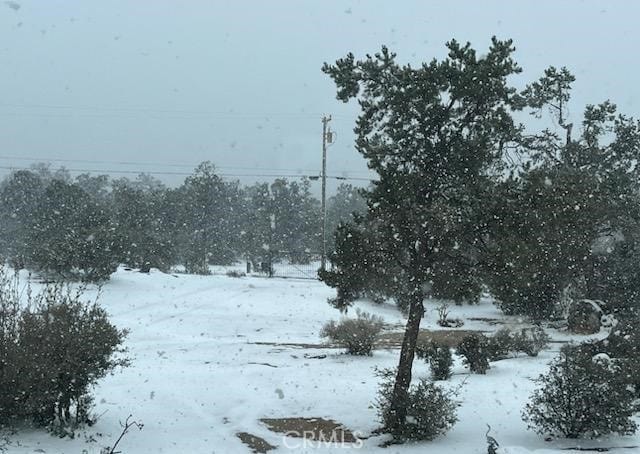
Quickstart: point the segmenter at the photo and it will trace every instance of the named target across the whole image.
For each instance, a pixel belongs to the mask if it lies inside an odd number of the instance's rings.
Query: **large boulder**
[[[578,334],[593,334],[599,332],[601,325],[601,319],[603,312],[600,306],[600,302],[591,300],[584,299],[575,302],[570,306],[567,319],[568,329],[570,332]]]

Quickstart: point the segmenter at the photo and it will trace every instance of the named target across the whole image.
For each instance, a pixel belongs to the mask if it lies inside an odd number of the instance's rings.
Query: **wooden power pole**
[[[322,237],[322,246],[321,267],[322,271],[326,270],[326,202],[326,156],[327,144],[332,142],[332,136],[330,130],[329,132],[328,124],[331,120],[331,116],[326,116],[322,118],[323,129],[322,136],[322,187],[321,191],[322,231],[321,233]]]

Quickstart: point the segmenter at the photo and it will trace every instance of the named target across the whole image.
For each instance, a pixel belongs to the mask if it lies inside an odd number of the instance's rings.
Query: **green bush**
[[[119,366],[125,366],[129,363],[117,353],[123,353],[121,345],[126,335],[125,331],[119,330],[109,322],[106,312],[96,304],[82,301],[82,291],[73,292],[67,287],[56,285],[47,287],[22,307],[16,294],[11,298],[12,291],[0,292],[0,335],[2,342],[0,355],[0,423],[5,424],[22,421],[29,421],[55,430],[62,434],[73,433],[74,428],[90,421],[91,390],[98,380]]]
[[[334,343],[346,348],[348,353],[354,355],[370,355],[373,347],[384,325],[382,318],[365,312],[357,311],[357,317],[354,319],[344,319],[338,323],[331,321],[324,325],[320,333],[321,337],[327,337]]]
[[[405,439],[416,440],[432,440],[448,431],[457,421],[456,411],[457,407],[454,393],[447,391],[427,380],[421,379],[417,384],[410,387],[408,395],[407,416],[401,433],[395,433],[395,436]],[[384,431],[392,432],[391,424],[393,420],[391,412],[395,372],[387,368],[379,373],[383,380],[380,386],[376,406]]]
[[[453,360],[450,348],[446,345],[442,345],[431,341],[419,344],[416,348],[416,356],[421,359],[423,359],[429,364],[433,380],[446,380],[450,378],[452,374],[452,370]]]
[[[489,343],[487,337],[483,335],[474,333],[464,337],[458,346],[457,350],[457,354],[463,357],[463,363],[469,366],[471,372],[479,374],[486,374],[486,371],[490,368],[489,363],[489,354],[490,352],[488,347]]]
[[[548,434],[570,438],[588,437],[597,438],[613,433],[624,435],[633,434],[638,427],[632,419],[634,395],[623,376],[622,370],[618,362],[604,353],[594,354],[596,344],[590,343],[577,346],[570,346],[563,348],[560,356],[552,363],[549,371],[537,379],[541,387],[535,390],[523,412],[523,419],[530,428],[541,434]]]
[[[612,330],[606,339],[597,342],[597,348],[601,351],[605,352],[610,356],[616,359],[622,370],[621,376],[626,382],[630,386],[635,390],[636,397],[640,397],[640,354],[640,330],[638,330],[639,318],[635,316],[620,321]]]
[[[541,327],[535,326],[530,328],[522,328],[519,332],[515,332],[507,328],[502,328],[495,333],[492,337],[488,338],[487,347],[489,358],[492,361],[506,358],[517,353],[523,353],[533,357],[537,356],[540,351],[548,345],[550,338]]]
[[[616,358],[637,356],[640,351],[640,331],[638,327],[640,323],[640,316],[636,315],[635,317],[631,317],[620,320],[607,337],[603,343],[607,353]]]
[[[538,326],[536,326],[529,328],[523,328],[519,333],[515,335],[514,341],[514,348],[516,352],[522,352],[531,357],[536,357],[541,350],[547,347],[550,340],[550,338],[542,328]]]
[[[514,333],[508,328],[502,328],[497,331],[488,339],[487,346],[488,355],[490,360],[494,361],[507,358],[513,353],[514,347]]]

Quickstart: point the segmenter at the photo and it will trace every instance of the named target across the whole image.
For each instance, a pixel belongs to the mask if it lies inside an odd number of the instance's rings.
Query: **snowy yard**
[[[539,375],[561,347],[556,341],[536,358],[524,356],[492,363],[487,375],[470,375],[457,358],[453,378],[442,385],[454,388],[461,386],[458,424],[444,437],[425,443],[378,447],[385,437],[370,435],[377,425],[374,403],[377,386],[376,369],[396,366],[399,349],[376,349],[371,357],[350,357],[336,349],[323,347],[318,333],[324,323],[341,315],[325,302],[335,292],[318,281],[253,277],[199,276],[153,272],[148,275],[120,269],[104,287],[100,302],[108,311],[117,326],[131,330],[126,342],[133,365],[102,380],[95,393],[98,422],[74,439],[59,439],[43,432],[22,431],[12,436],[8,453],[99,453],[102,446],[112,445],[122,431],[121,424],[129,416],[145,425],[141,431],[132,428],[117,448],[125,454],[168,453],[250,453],[236,434],[243,431],[261,437],[278,449],[269,452],[305,452],[458,453],[486,453],[485,433],[489,423],[503,453],[551,453],[570,447],[640,446],[640,437],[614,437],[597,441],[547,441],[527,429],[519,415],[535,384],[531,380]],[[361,445],[328,445],[284,437],[267,429],[260,418],[321,417],[337,421],[364,439]],[[510,326],[522,321],[504,316],[487,300],[476,306],[452,306],[451,316],[466,319],[462,329],[495,330],[497,325],[467,318],[500,319]],[[394,306],[360,302],[355,306],[380,315],[394,329],[400,331],[403,318]],[[436,329],[436,302],[430,302],[422,328]],[[422,360],[415,361],[414,377],[429,376],[428,368]],[[567,334],[548,329],[554,341],[567,340]],[[620,448],[610,452],[638,452]]]

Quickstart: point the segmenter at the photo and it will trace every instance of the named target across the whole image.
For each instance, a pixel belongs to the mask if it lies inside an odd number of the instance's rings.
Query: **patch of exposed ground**
[[[430,340],[442,345],[446,345],[452,348],[457,347],[464,337],[470,334],[477,333],[482,333],[485,331],[472,330],[445,329],[441,330],[420,330],[418,341],[421,342],[425,342]],[[388,332],[382,334],[376,345],[378,348],[395,348],[401,346],[404,334],[403,332]]]
[[[456,347],[465,336],[474,333],[483,333],[486,331],[474,330],[445,329],[441,330],[420,330],[419,337],[419,341],[423,341],[432,340],[438,343],[452,347]],[[254,342],[251,344],[258,345],[310,349],[344,348],[338,345],[330,344],[291,343],[266,342]],[[395,331],[393,332],[384,332],[376,343],[376,348],[400,348],[404,333]]]
[[[274,432],[285,434],[291,437],[303,438],[317,441],[339,443],[354,443],[359,440],[351,431],[342,425],[334,421],[321,418],[309,418],[294,417],[290,418],[279,418],[275,419],[265,418],[259,420],[266,425],[268,429]]]
[[[250,344],[259,345],[274,346],[283,347],[287,347],[307,349],[322,348],[332,348],[332,345],[322,344],[297,343],[289,343],[267,342],[253,342]]]
[[[469,317],[465,320],[472,321],[478,321],[487,323],[491,325],[505,324],[505,320],[496,318],[480,317]]]
[[[260,454],[264,454],[271,450],[276,449],[276,445],[275,447],[262,438],[251,434],[246,432],[240,432],[235,435],[241,440],[241,441],[251,449],[253,453]]]

